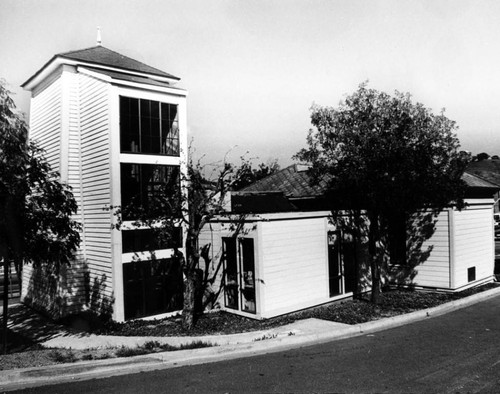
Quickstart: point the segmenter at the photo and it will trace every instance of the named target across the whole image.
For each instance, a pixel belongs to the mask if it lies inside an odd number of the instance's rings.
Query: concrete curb
[[[0,391],[7,391],[38,386],[121,375],[163,369],[214,362],[283,351],[312,345],[340,339],[344,339],[376,332],[423,320],[454,311],[500,295],[500,285],[499,287],[431,308],[401,315],[352,326],[336,324],[335,329],[323,330],[313,333],[273,336],[268,339],[256,340],[259,336],[274,333],[280,329],[248,333],[247,338],[255,338],[245,343],[230,343],[216,347],[157,353],[126,358],[120,358],[77,362],[72,364],[58,364],[44,367],[19,369],[0,371]],[[190,336],[191,341],[199,338]]]

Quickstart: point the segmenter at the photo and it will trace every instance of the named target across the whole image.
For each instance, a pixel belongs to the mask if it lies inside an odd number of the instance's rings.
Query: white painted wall
[[[469,284],[467,272],[468,268],[472,267],[476,267],[476,282],[484,280],[491,279],[494,271],[494,242],[493,219],[493,204],[488,205],[472,206],[461,211],[454,211],[454,243],[455,247],[454,262],[454,279],[453,288],[460,288]]]
[[[417,273],[413,282],[418,286],[444,288],[449,288],[451,279],[450,274],[450,240],[449,235],[450,227],[450,210],[445,210],[439,214],[436,225],[436,229],[432,237],[423,243],[422,250],[425,251],[431,245],[433,249],[429,257],[423,264],[418,265],[415,269]]]
[[[81,178],[83,223],[85,235],[85,256],[90,272],[91,287],[95,280],[104,281],[105,286],[102,287],[103,295],[113,297],[112,280],[111,221],[111,214],[106,208],[111,204],[110,193],[110,186],[111,182],[110,167],[109,104],[108,84],[97,79],[83,74],[79,74],[79,102]]]
[[[322,217],[306,219],[266,221],[259,223],[259,234],[261,259],[259,263],[261,271],[260,279],[262,279],[261,286],[264,290],[265,296],[261,301],[261,317],[270,317],[329,301],[328,281],[326,219]]]

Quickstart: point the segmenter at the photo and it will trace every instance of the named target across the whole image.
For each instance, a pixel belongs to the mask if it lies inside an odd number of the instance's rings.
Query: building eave
[[[166,83],[171,84],[178,82],[181,78],[174,77],[170,78],[152,73],[145,73],[137,71],[133,71],[125,68],[120,68],[104,65],[99,63],[79,61],[59,55],[56,55],[26,81],[20,86],[24,89],[30,91],[34,89],[37,85],[62,65],[68,65],[78,67],[88,67],[116,72],[136,76],[149,78]]]

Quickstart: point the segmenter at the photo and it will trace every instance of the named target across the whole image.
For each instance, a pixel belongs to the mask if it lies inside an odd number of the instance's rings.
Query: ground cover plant
[[[386,317],[398,315],[436,306],[454,300],[466,297],[482,291],[497,287],[499,283],[491,283],[486,285],[456,294],[425,293],[407,290],[393,290],[382,293],[381,304],[375,305],[369,302],[369,295],[360,300],[352,300],[333,303],[271,319],[259,321],[219,311],[201,316],[194,330],[189,332],[190,335],[228,334],[268,329],[311,317],[348,324],[357,324]],[[76,333],[68,327],[62,327],[49,320],[37,320],[34,324],[43,330],[31,330],[26,328],[22,333],[11,331],[8,336],[13,342],[9,348],[9,354],[0,356],[0,370],[43,366],[52,364],[104,359],[115,357],[124,357],[163,351],[179,350],[212,346],[209,342],[195,341],[178,347],[162,344],[157,341],[149,341],[137,348],[122,347],[118,348],[78,350],[72,349],[45,349],[36,342],[42,342],[61,330]],[[151,321],[132,321],[124,323],[110,322],[94,333],[105,335],[144,336],[181,336],[187,334],[182,329],[182,320],[178,317]],[[28,315],[22,311],[27,308],[19,305],[12,308],[19,318],[25,321]],[[259,340],[273,339],[271,337],[263,336]]]
[[[411,291],[413,290],[392,290],[381,293],[381,303],[377,305],[369,302],[369,295],[359,300],[350,300],[332,303],[270,319],[259,321],[221,311],[207,313],[199,317],[196,326],[188,332],[183,329],[181,318],[176,317],[154,320],[136,320],[123,323],[109,322],[94,333],[104,335],[139,336],[170,336],[230,334],[268,329],[291,323],[298,320],[309,318],[315,318],[349,324],[357,324],[390,316],[394,316],[436,306],[450,301],[468,296],[497,286],[496,282],[479,287],[466,290],[460,293],[451,294]]]

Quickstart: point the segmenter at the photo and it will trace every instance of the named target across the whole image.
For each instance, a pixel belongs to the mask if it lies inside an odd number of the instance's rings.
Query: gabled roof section
[[[310,181],[310,177],[307,172],[309,167],[305,165],[294,164],[264,178],[240,190],[240,192],[280,192],[289,198],[305,198],[318,197],[323,195],[326,189],[326,182],[322,182],[318,185],[311,186]]]
[[[497,185],[475,174],[470,173],[468,169],[462,176],[462,180],[465,182],[468,187],[480,188],[493,189],[500,189],[500,186]]]
[[[295,164],[286,168],[258,181],[253,184],[246,187],[239,191],[240,193],[251,192],[282,192],[288,198],[310,198],[321,197],[327,191],[327,182],[324,180],[317,185],[311,187],[310,178],[307,171],[309,166],[303,165]],[[496,190],[500,189],[499,186],[481,177],[471,173],[469,169],[462,175],[462,179],[466,184],[468,188],[481,189],[485,191]]]
[[[496,159],[485,159],[487,160],[476,161],[469,163],[466,171],[492,183],[496,185],[500,186],[500,160]]]
[[[63,53],[56,56],[77,61],[112,67],[146,74],[155,75],[178,80],[181,79],[170,74],[118,53],[102,46],[96,46],[90,48]]]
[[[90,48],[57,54],[24,83],[20,86],[30,91],[41,81],[60,66],[64,64],[87,67],[104,72],[112,72],[124,75],[134,76],[143,79],[147,78],[167,84],[176,83],[180,78],[150,66],[102,46],[96,46]]]

